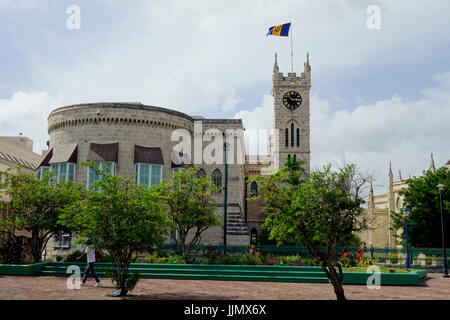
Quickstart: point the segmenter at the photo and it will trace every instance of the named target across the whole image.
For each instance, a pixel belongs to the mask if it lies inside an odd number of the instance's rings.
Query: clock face
[[[293,110],[299,107],[301,107],[300,106],[302,102],[302,97],[299,92],[291,90],[292,91],[287,91],[283,96],[283,103],[288,109]]]

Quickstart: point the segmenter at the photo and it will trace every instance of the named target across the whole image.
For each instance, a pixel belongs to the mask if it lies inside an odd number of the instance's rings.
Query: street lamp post
[[[407,219],[410,212],[410,209],[405,205],[404,209],[403,210],[403,214],[405,218],[405,225],[406,243],[406,268],[408,269],[410,268],[409,253],[408,236],[408,231],[407,224],[408,220]]]
[[[441,182],[437,186],[439,190],[440,202],[441,225],[442,237],[443,254],[444,262],[444,275],[443,277],[447,278],[449,277],[447,263],[446,249],[445,240],[445,228],[443,210],[443,205],[442,194],[444,186]]]

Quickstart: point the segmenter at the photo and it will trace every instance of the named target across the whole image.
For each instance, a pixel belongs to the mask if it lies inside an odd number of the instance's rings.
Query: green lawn
[[[408,273],[412,271],[407,269],[401,268],[381,267],[380,268],[379,266],[381,274],[382,273]],[[346,272],[366,272],[368,268],[364,267],[353,267],[351,268],[343,268],[343,271]]]

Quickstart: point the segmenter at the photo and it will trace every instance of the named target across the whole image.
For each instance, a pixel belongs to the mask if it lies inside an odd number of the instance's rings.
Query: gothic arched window
[[[198,178],[201,178],[206,176],[206,174],[204,170],[202,169],[200,169],[196,174]]]
[[[285,145],[287,148],[289,144],[288,139],[289,141],[289,135],[288,128],[286,128],[285,131]]]
[[[291,146],[294,147],[294,123],[292,123],[291,126]]]
[[[301,146],[300,145],[300,132],[299,128],[296,129],[297,139],[297,147]]]
[[[212,174],[212,179],[216,187],[222,188],[222,175],[219,169],[216,169]]]
[[[258,196],[258,185],[256,181],[253,181],[251,184],[250,193],[251,197],[254,197]]]

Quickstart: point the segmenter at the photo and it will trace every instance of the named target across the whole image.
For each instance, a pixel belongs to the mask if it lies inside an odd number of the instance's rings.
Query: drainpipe
[[[227,244],[227,196],[228,174],[227,155],[227,144],[225,141],[224,145],[225,165],[225,177],[224,196],[224,246],[228,245]]]
[[[244,185],[245,189],[245,194],[244,192],[245,198],[244,208],[245,216],[245,222],[247,225],[248,209],[247,194],[248,192],[247,177],[245,177]]]

